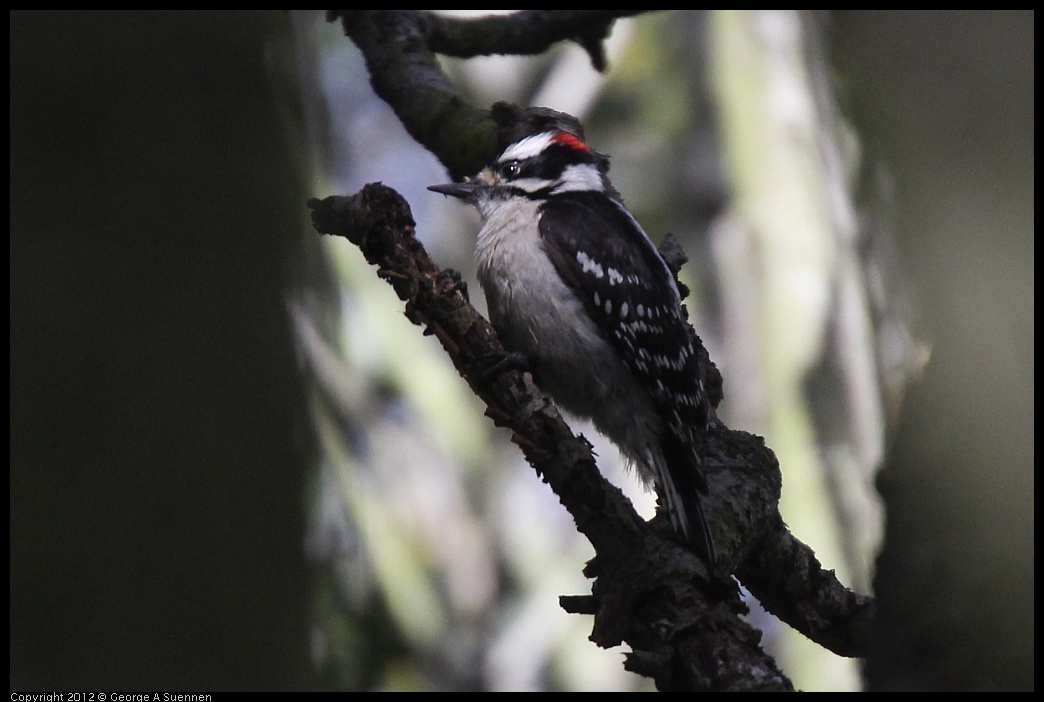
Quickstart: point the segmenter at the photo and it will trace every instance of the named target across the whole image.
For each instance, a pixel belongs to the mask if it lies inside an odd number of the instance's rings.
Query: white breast
[[[486,218],[476,244],[479,281],[485,293],[491,322],[509,349],[525,354],[535,369],[542,388],[563,408],[579,417],[594,419],[596,427],[612,439],[628,457],[645,464],[649,445],[662,428],[650,398],[589,317],[583,303],[574,290],[565,284],[547,255],[537,227],[539,202],[514,199],[491,203],[480,209]]]

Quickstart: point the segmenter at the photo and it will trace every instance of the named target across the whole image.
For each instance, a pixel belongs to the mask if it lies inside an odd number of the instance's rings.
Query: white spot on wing
[[[578,251],[576,255],[577,261],[580,263],[583,273],[593,273],[596,278],[600,279],[605,276],[602,266],[594,260],[583,251]]]

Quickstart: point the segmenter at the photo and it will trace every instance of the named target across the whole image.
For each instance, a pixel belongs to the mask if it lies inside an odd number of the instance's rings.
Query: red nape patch
[[[562,131],[558,131],[553,134],[552,138],[552,142],[561,144],[577,150],[588,151],[589,149],[588,145],[572,134]]]

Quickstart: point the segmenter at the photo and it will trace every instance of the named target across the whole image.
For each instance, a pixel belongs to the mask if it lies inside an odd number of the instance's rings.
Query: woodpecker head
[[[475,205],[481,212],[497,201],[517,197],[539,200],[570,191],[592,191],[613,193],[607,181],[608,158],[590,149],[587,144],[570,132],[554,130],[530,135],[506,147],[490,164],[474,177],[464,182],[429,186],[429,190],[456,197]]]

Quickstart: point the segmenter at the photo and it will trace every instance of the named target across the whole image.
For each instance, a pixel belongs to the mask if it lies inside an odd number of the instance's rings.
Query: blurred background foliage
[[[586,640],[591,622],[559,610],[557,596],[589,591],[580,569],[592,552],[503,431],[494,429],[435,343],[406,321],[397,300],[346,241],[316,241],[302,202],[382,180],[410,201],[422,240],[439,263],[462,271],[481,310],[470,250],[479,221],[471,211],[424,190],[447,175],[371,91],[359,51],[319,13],[12,13],[11,689],[648,689],[647,681],[622,671],[620,651],[601,651]],[[502,99],[553,107],[582,117],[590,144],[611,156],[613,182],[654,240],[677,235],[692,259],[683,270],[691,316],[725,378],[724,421],[765,436],[784,468],[783,518],[845,583],[880,596],[881,628],[866,669],[818,649],[751,605],[774,656],[801,689],[1028,689],[1032,688],[1033,13],[659,12],[617,23],[608,42],[610,69],[600,76],[577,46],[560,46],[542,56],[445,60],[445,69],[475,105]],[[654,504],[590,427],[582,427],[614,481],[650,516]]]

